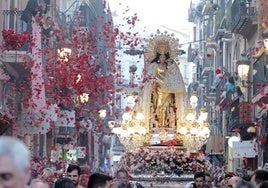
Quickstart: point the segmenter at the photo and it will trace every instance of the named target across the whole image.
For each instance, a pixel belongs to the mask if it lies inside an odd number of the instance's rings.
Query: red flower
[[[237,128],[233,130],[233,132],[238,133],[240,132],[240,129]]]
[[[215,71],[216,74],[220,74],[221,73],[221,69],[217,68]]]
[[[17,33],[12,29],[8,29],[10,30],[3,30],[2,33],[3,38],[5,46],[7,49],[8,50],[14,50],[18,49],[18,48],[23,46],[25,43],[30,42],[31,42],[31,37],[30,33],[26,32],[26,31],[21,33]]]
[[[265,144],[267,140],[266,139],[265,137],[261,136],[260,135],[259,140],[261,143],[261,144]]]
[[[262,109],[265,109],[266,108],[266,104],[264,102],[260,101],[256,104]]]
[[[260,127],[261,126],[261,122],[260,121],[256,121],[258,122],[255,122],[255,126]]]

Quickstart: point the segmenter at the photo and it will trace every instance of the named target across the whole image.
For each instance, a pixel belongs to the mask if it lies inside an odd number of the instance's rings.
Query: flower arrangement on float
[[[137,175],[143,174],[156,176],[159,175],[175,175],[179,176],[183,174],[192,174],[198,171],[207,171],[211,165],[209,161],[205,157],[203,153],[193,154],[187,155],[181,151],[174,149],[161,149],[157,150],[146,148],[142,148],[134,152],[126,152],[120,161],[121,165],[128,166],[130,174]]]

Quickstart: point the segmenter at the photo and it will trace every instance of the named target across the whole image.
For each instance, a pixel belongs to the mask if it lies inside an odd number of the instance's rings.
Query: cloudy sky
[[[162,1],[154,0],[109,0],[109,4],[111,9],[114,14],[114,20],[115,24],[125,23],[124,19],[132,16],[136,13],[139,20],[135,23],[141,35],[146,35],[151,34],[159,28],[161,32],[166,30],[175,34],[178,33],[183,33],[188,35],[192,32],[193,24],[187,22],[188,16],[188,9],[190,4],[190,0],[166,0]]]

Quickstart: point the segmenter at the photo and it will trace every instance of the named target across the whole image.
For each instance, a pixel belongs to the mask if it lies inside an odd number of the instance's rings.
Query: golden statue
[[[145,56],[148,60],[149,64],[147,66],[147,73],[146,75],[149,80],[145,85],[142,92],[140,96],[139,109],[146,117],[154,117],[152,118],[146,118],[145,123],[148,132],[152,132],[152,128],[166,128],[173,129],[174,132],[177,131],[179,123],[183,121],[185,92],[185,88],[183,80],[178,64],[174,59],[178,57],[178,41],[173,36],[166,33],[162,33],[158,32],[155,36],[154,34],[149,41],[146,51]]]

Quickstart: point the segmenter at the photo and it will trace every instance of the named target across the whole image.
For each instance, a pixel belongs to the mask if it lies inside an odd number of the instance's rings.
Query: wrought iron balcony
[[[214,2],[210,0],[206,0],[203,7],[202,14],[205,15],[209,15],[211,14],[217,9],[218,5]]]
[[[222,95],[224,90],[224,88],[226,81],[225,79],[220,79],[220,80],[216,86],[215,89],[216,96],[215,94],[216,98],[216,104],[219,104],[223,99]]]
[[[21,18],[22,10],[4,10],[2,11],[1,12],[2,16],[0,17],[3,24],[1,29],[3,30],[10,31],[14,31],[14,33],[18,33],[18,34],[25,30],[26,30],[26,26],[27,24],[22,22]],[[12,63],[17,62],[24,62],[30,58],[30,57],[27,51],[26,53],[26,49],[24,49],[24,46],[14,49],[5,50],[2,50],[0,53],[0,60],[4,62]],[[4,40],[0,43],[5,47]]]
[[[250,3],[248,3],[243,0],[234,0],[234,1],[231,7],[231,14],[233,19],[232,22],[232,26],[231,28],[233,33],[238,33],[247,38],[252,35],[253,35],[257,28],[257,23],[256,25],[257,17],[257,11],[256,6],[254,6]]]
[[[1,20],[3,24],[3,30],[12,29],[16,32],[22,32],[23,30],[23,21],[21,19],[22,10],[3,10],[2,13],[2,20]]]
[[[204,62],[202,69],[202,75],[208,74],[206,73],[212,71],[213,71],[213,58],[207,58]]]
[[[268,85],[268,75],[266,61],[267,56],[268,55],[264,54],[255,62],[254,61],[253,67],[253,71],[254,69],[255,74],[253,74],[253,95],[255,95],[262,91],[264,87]]]
[[[231,14],[231,9],[226,7],[231,7],[233,1],[229,0],[226,2],[225,0],[221,0],[219,6],[220,7],[216,13],[215,14],[215,39],[218,40],[223,37],[228,37],[231,33],[231,25],[232,21]]]
[[[253,124],[251,121],[251,110],[250,105],[252,105],[248,102],[241,102],[239,98],[236,98],[230,105],[229,111],[230,110],[229,116],[228,131],[235,132],[239,131],[242,139],[244,140],[251,139],[252,135],[250,135],[247,131],[248,127],[253,126]]]

